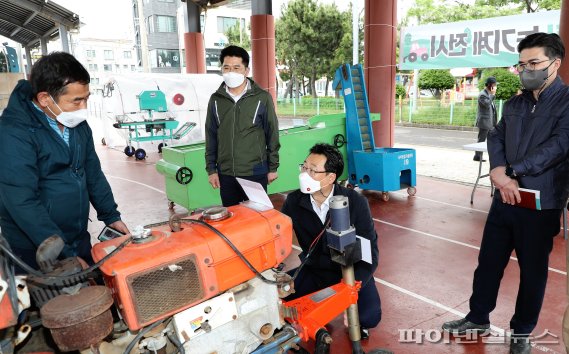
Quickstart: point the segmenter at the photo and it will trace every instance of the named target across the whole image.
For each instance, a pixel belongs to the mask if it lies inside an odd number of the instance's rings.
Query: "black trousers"
[[[247,201],[248,199],[245,193],[237,181],[236,177],[228,175],[218,174],[220,183],[220,194],[222,201],[223,206],[227,207],[231,206],[236,205],[243,201]],[[243,176],[237,176],[240,178],[260,183],[267,192],[268,178],[266,173],[261,175]]]
[[[479,324],[490,323],[489,315],[495,308],[500,283],[512,252],[515,249],[520,271],[520,281],[514,314],[510,322],[510,326],[514,334],[525,335],[530,334],[536,326],[544,297],[548,274],[548,265],[549,255],[553,246],[553,239],[560,231],[560,217],[563,210],[555,209],[537,211],[505,204],[494,197],[484,230],[482,242],[478,260],[478,266],[474,273],[473,292],[470,301],[470,311],[466,317],[469,321]]]
[[[382,315],[380,297],[373,278],[360,288],[358,295],[358,310],[361,328],[375,328],[380,322]],[[341,274],[333,277],[317,274],[305,266],[300,272],[294,282],[295,289],[295,293],[284,299],[290,301],[341,282]],[[292,276],[297,269],[286,272]]]
[[[478,134],[478,138],[477,142],[482,142],[486,141],[488,133],[489,133],[489,129],[487,129],[479,128]],[[476,151],[475,153],[475,157],[479,159],[481,159],[483,155],[482,155],[483,153],[479,151]]]

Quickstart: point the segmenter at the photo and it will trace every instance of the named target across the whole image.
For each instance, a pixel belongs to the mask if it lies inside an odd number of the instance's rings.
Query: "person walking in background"
[[[249,55],[245,49],[232,45],[221,50],[220,59],[224,82],[212,96],[209,101],[205,125],[205,159],[209,182],[213,188],[220,188],[220,195],[224,206],[236,205],[248,198],[236,179],[238,177],[260,183],[266,191],[267,185],[278,178],[277,169],[279,165],[279,156],[278,152],[280,148],[278,122],[271,95],[260,87],[251,79],[247,77],[249,70]]]
[[[530,336],[537,324],[544,298],[548,275],[549,255],[553,247],[553,239],[560,231],[560,219],[569,195],[569,89],[557,75],[565,54],[565,48],[558,34],[533,33],[518,43],[519,61],[517,67],[524,90],[521,95],[513,96],[504,106],[502,119],[488,135],[488,148],[491,170],[489,176],[500,193],[495,193],[485,226],[478,259],[478,266],[474,272],[473,289],[469,304],[471,309],[465,318],[444,323],[442,329],[460,335],[470,332],[484,332],[490,328],[490,313],[495,309],[501,280],[513,250],[515,250],[520,270],[520,281],[514,313],[510,321],[511,334],[510,353],[531,353]],[[515,205],[521,201],[519,188],[540,190],[541,210],[526,208]]]
[[[478,142],[485,142],[489,132],[497,123],[497,115],[494,101],[497,84],[497,80],[493,77],[487,77],[485,84],[485,88],[479,93],[478,100],[478,108],[475,126],[479,128],[478,135]],[[479,162],[482,158],[482,152],[476,151],[473,160]]]

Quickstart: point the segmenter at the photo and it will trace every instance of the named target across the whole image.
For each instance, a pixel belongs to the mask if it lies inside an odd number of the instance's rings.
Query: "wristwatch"
[[[512,166],[508,164],[506,167],[505,173],[508,177],[512,178],[516,178],[517,176],[516,172],[515,171],[512,167]]]

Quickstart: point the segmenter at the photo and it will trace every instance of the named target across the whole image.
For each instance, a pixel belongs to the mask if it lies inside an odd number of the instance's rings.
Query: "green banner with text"
[[[442,69],[464,67],[478,68],[489,67],[505,67],[515,65],[518,61],[518,54],[516,48],[519,41],[528,35],[536,32],[559,33],[560,10],[554,10],[527,14],[458,22],[443,24],[406,27],[401,30],[401,36],[399,66],[399,70],[426,69]]]

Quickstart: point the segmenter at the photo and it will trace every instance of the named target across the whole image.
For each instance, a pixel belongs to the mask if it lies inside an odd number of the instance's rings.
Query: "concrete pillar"
[[[186,0],[187,14],[188,32],[184,33],[185,60],[186,64],[186,73],[196,73],[194,74],[206,73],[205,50],[203,34],[201,33],[200,14],[200,9],[196,3],[190,0]]]
[[[47,55],[47,42],[46,38],[42,37],[40,39],[41,54],[43,55]]]
[[[276,72],[275,49],[275,41],[274,18],[272,15],[272,0],[252,0],[251,33],[252,58],[253,70],[253,77],[256,83],[271,94],[276,106]]]
[[[68,34],[67,28],[64,25],[60,24],[59,25],[59,34],[61,42],[62,47],[62,51],[69,53],[70,53],[69,47]]]
[[[381,120],[373,122],[373,130],[375,145],[379,147],[390,147],[394,146],[395,86],[396,60],[395,56],[397,15],[397,0],[387,0],[381,1],[365,0],[364,52],[364,73],[371,113],[381,113]]]
[[[27,46],[25,47],[26,63],[26,68],[25,70],[26,76],[28,79],[31,72],[32,63],[31,58],[31,52],[29,47]]]

